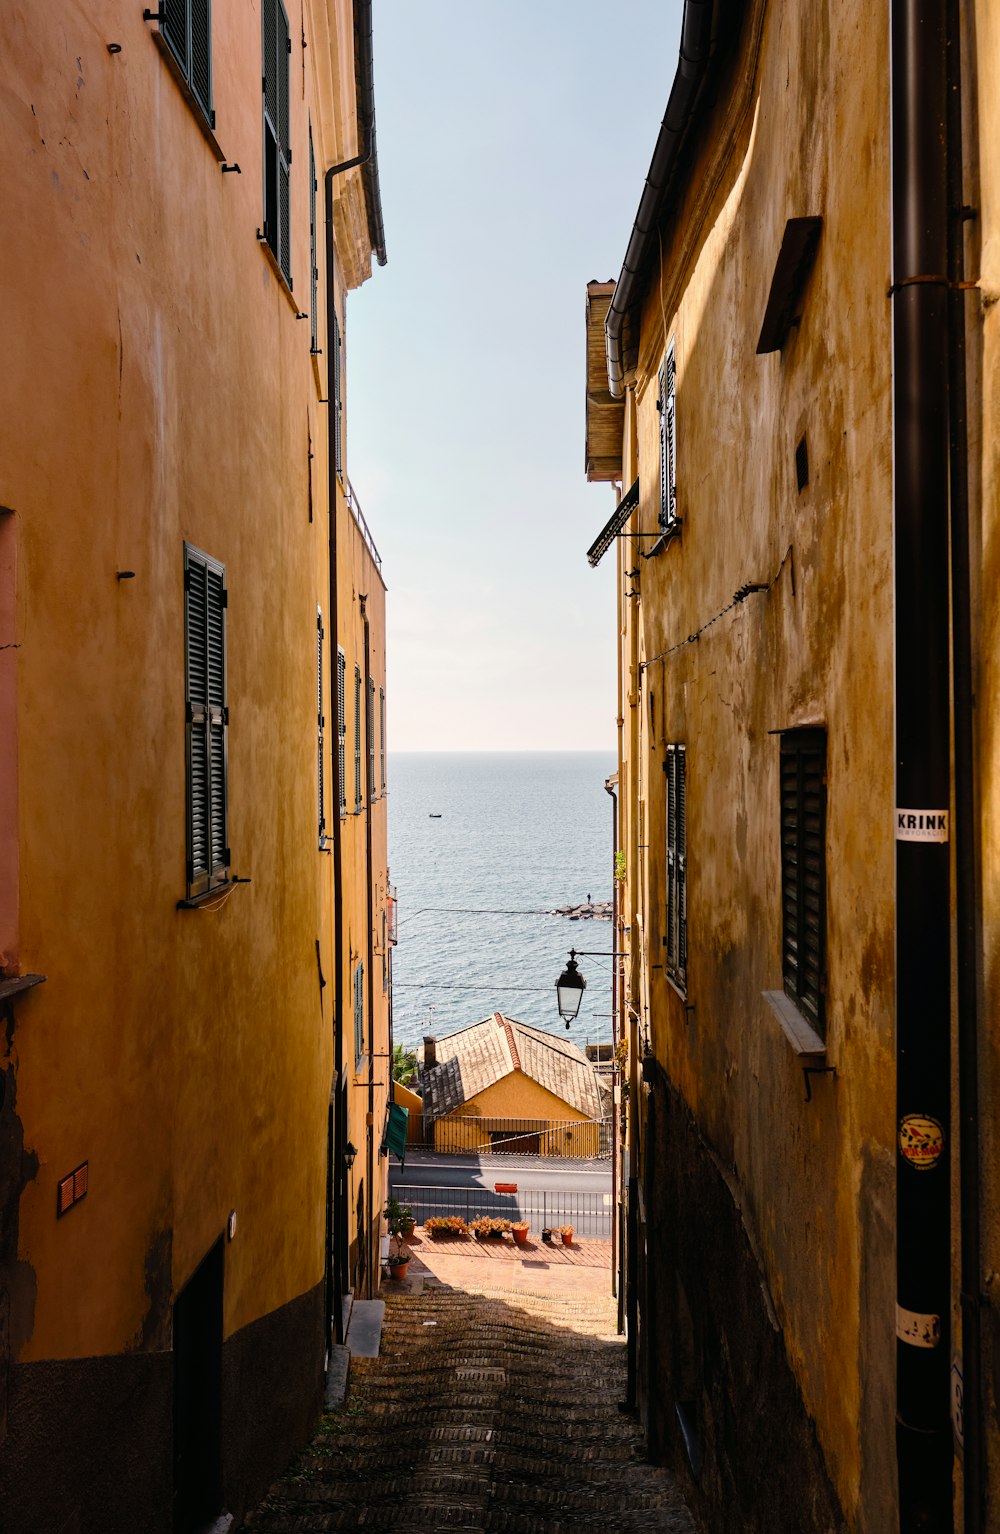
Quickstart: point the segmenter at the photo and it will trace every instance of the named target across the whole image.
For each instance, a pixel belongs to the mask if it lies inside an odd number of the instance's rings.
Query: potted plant
[[[413,1218],[412,1209],[407,1206],[401,1206],[395,1198],[390,1196],[386,1204],[384,1212],[391,1243],[395,1243],[395,1251],[390,1244],[390,1253],[388,1259],[390,1278],[394,1280],[403,1280],[406,1276],[410,1255],[404,1244],[405,1228],[408,1224],[411,1234],[413,1227]]]
[[[548,1227],[544,1227],[541,1233],[541,1238],[544,1244],[552,1244],[553,1236],[553,1230]]]
[[[408,1205],[401,1205],[395,1197],[390,1195],[387,1200],[384,1213],[390,1235],[400,1235],[405,1238],[413,1235],[415,1223],[412,1207]]]
[[[448,1236],[464,1238],[469,1232],[469,1228],[464,1219],[456,1215],[434,1216],[427,1219],[424,1224],[424,1229],[433,1237],[438,1238]]]
[[[530,1224],[527,1220],[518,1221],[512,1222],[510,1228],[515,1244],[522,1247],[526,1246],[528,1236],[530,1229]]]
[[[574,1232],[574,1227],[570,1225],[561,1225],[558,1229],[563,1244],[567,1246],[571,1244]]]
[[[504,1234],[512,1228],[509,1220],[487,1216],[483,1216],[471,1221],[469,1227],[475,1235],[477,1240],[502,1239]]]

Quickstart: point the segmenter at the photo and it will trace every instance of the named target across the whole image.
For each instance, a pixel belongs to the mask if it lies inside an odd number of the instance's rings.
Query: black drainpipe
[[[359,594],[360,608],[364,631],[364,705],[366,724],[365,755],[365,780],[367,947],[366,960],[369,1049],[367,1136],[367,1167],[369,1218],[368,1223],[375,1259],[379,1258],[382,1203],[374,1199],[374,1074],[375,1068],[374,997],[373,857],[372,814],[374,711],[371,692],[370,625],[366,607],[367,595]],[[374,1262],[370,1254],[367,1282],[372,1283]]]
[[[343,861],[341,808],[344,793],[340,770],[338,689],[339,683],[337,572],[337,515],[336,434],[339,415],[328,395],[333,382],[332,360],[337,344],[335,329],[336,303],[334,281],[333,181],[337,167],[327,170],[324,179],[326,282],[326,337],[328,409],[328,440],[329,594],[331,646],[331,716],[337,723],[337,748],[333,752],[332,782],[335,801],[332,807],[334,892],[334,1080],[333,1089],[336,1095],[332,1186],[327,1189],[333,1203],[333,1298],[334,1332],[337,1343],[343,1343],[343,1303],[348,1255],[348,1224],[346,1174],[344,1155],[346,1140],[346,1094],[344,1088],[343,1030],[344,1008],[343,925]]]
[[[950,1067],[950,909],[948,823],[949,785],[948,377],[946,106],[946,0],[891,0],[892,186],[893,481],[895,616],[895,723],[896,975],[897,1456],[900,1534],[948,1534],[952,1529],[952,1430],[950,1416]]]
[[[617,1070],[614,1066],[614,1054],[618,1045],[617,993],[618,989],[618,959],[612,963],[611,1000],[613,1067],[611,1075],[613,1099],[612,1105],[611,1146],[612,1191],[614,1224],[611,1247],[611,1296],[619,1297],[619,1278],[618,1243],[620,1239],[621,1213],[621,1202],[618,1196],[618,1131],[620,1108],[613,1098],[616,1090],[620,1099],[620,1084],[617,1080]],[[615,787],[609,777],[604,786],[612,801],[612,916],[613,950],[619,946],[617,911],[617,881],[614,877],[615,857],[617,850],[617,817],[618,805]],[[621,1302],[619,1305],[618,1332],[624,1332],[624,1319]]]
[[[964,268],[964,205],[962,135],[960,0],[948,0],[948,141],[949,256],[948,273],[951,520],[953,715],[955,820],[956,982],[958,1013],[963,1439],[964,1525],[966,1534],[981,1534],[985,1527],[985,1447],[983,1438],[981,1296],[981,1257],[978,954],[980,945],[981,895],[976,855],[974,764],[975,743],[969,530]]]

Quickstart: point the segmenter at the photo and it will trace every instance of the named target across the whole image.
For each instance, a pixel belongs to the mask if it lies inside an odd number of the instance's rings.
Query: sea
[[[497,1012],[584,1045],[610,1041],[612,961],[612,922],[544,914],[554,908],[613,899],[613,804],[603,785],[617,767],[612,752],[506,753],[390,753],[388,763],[388,831],[390,875],[398,900],[398,942],[393,952],[393,1028],[395,1041],[412,1049],[428,1034],[440,1037]],[[577,960],[587,985],[576,1022],[568,1030],[558,1015],[555,986],[572,947],[597,953]]]

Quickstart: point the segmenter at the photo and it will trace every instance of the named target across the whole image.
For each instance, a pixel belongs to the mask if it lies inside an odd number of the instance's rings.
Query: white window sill
[[[795,1054],[804,1060],[826,1059],[826,1042],[807,1021],[789,997],[782,991],[765,991],[761,994],[774,1013]]]

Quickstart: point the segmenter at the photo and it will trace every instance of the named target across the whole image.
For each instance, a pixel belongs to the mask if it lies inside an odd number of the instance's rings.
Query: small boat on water
[[[443,816],[439,813],[435,813],[431,812],[429,815],[429,818],[439,819]]]

